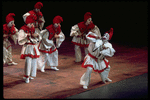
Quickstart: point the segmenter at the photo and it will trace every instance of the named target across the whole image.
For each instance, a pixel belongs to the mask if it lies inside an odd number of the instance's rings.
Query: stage
[[[14,62],[16,62],[19,64],[16,66],[11,66],[3,65],[3,97],[6,99],[54,99],[58,98],[61,99],[80,93],[100,87],[123,80],[136,76],[141,75],[148,72],[148,49],[145,45],[145,47],[136,47],[118,44],[119,43],[112,43],[113,46],[116,51],[115,55],[112,57],[107,57],[110,63],[111,69],[110,68],[109,78],[113,81],[111,82],[107,82],[106,84],[102,84],[101,78],[100,78],[99,74],[93,71],[91,75],[91,79],[89,87],[87,90],[83,89],[81,85],[79,84],[80,78],[86,70],[86,68],[82,68],[81,66],[82,62],[78,63],[74,62],[75,61],[74,50],[74,46],[71,42],[71,38],[66,37],[65,41],[63,42],[61,46],[58,50],[59,54],[59,64],[58,68],[61,70],[57,71],[51,70],[50,67],[46,66],[45,73],[40,72],[42,71],[37,70],[37,77],[33,80],[31,80],[28,84],[24,82],[23,78],[24,72],[24,67],[25,61],[24,59],[20,59],[20,54],[22,46],[18,45],[19,44],[15,45],[13,44],[12,50],[13,49],[12,55],[13,53],[13,58]],[[83,59],[85,57],[84,52],[82,48]]]

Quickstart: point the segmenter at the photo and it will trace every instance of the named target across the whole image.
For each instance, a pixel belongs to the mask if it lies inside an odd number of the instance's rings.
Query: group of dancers
[[[58,64],[58,50],[57,50],[65,39],[65,35],[63,33],[61,29],[61,22],[63,22],[63,18],[59,15],[55,16],[53,20],[53,24],[52,24],[48,26],[44,29],[43,28],[45,21],[45,20],[41,11],[40,10],[43,6],[42,2],[38,2],[34,5],[34,9],[28,12],[23,15],[23,19],[25,23],[19,30],[15,27],[13,15],[14,16],[16,15],[13,13],[9,13],[6,17],[6,24],[3,25],[3,61],[4,65],[5,63],[9,65],[17,65],[17,63],[12,61],[12,48],[8,38],[11,37],[15,44],[17,44],[17,40],[19,45],[22,45],[22,51],[21,49],[20,59],[25,59],[25,67],[24,71],[25,73],[23,78],[27,84],[28,83],[29,83],[31,79],[33,79],[36,77],[37,69],[41,70],[41,72],[45,72],[45,65],[50,66],[50,68],[56,71],[60,69],[57,68]],[[82,76],[80,79],[80,84],[84,86],[83,87],[84,89],[88,89],[89,84],[92,70],[99,73],[101,77],[103,83],[113,81],[109,79],[108,76],[110,69],[109,61],[107,60],[105,56],[107,56],[111,57],[114,55],[115,51],[111,44],[112,43],[107,42],[112,38],[113,32],[113,27],[102,36],[101,35],[99,28],[92,22],[91,14],[90,12],[86,12],[84,16],[84,21],[72,26],[70,34],[71,37],[73,37],[72,42],[75,46],[74,48],[75,52],[75,62],[81,62],[82,60],[81,47],[84,47],[85,53],[86,55],[82,64],[81,67],[86,68],[87,68],[87,70]]]

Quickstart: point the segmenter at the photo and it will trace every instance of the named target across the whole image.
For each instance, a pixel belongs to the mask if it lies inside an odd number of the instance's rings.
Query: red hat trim
[[[59,23],[63,22],[63,18],[62,17],[58,15],[59,16],[55,16],[53,20],[53,25],[55,23]]]
[[[104,33],[108,33],[109,35],[109,40],[111,40],[113,33],[113,28],[110,28],[110,30]]]
[[[12,17],[16,15],[13,13],[9,13],[6,17],[6,23],[8,23],[13,20],[15,19]]]
[[[37,2],[34,6],[34,8],[41,9],[43,6],[44,5],[40,2]]]
[[[34,23],[37,18],[37,17],[33,15],[29,15],[28,17],[27,15],[26,22],[25,20],[26,24],[30,23]]]
[[[84,20],[86,23],[87,19],[91,18],[91,14],[92,15],[90,12],[86,12],[84,16]]]

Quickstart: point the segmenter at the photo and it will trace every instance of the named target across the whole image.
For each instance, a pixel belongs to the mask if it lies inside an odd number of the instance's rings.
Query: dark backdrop
[[[128,45],[141,46],[147,46],[148,44],[148,2],[146,1],[117,1],[88,1],[71,1],[73,0],[67,1],[49,1],[45,0],[47,1],[41,1],[43,4],[41,11],[43,13],[45,20],[46,21],[43,30],[47,26],[51,24],[53,19],[56,15],[58,15],[62,16],[64,21],[61,24],[63,33],[67,36],[65,37],[69,37],[71,27],[76,24],[82,21],[83,21],[84,15],[87,11],[92,13],[92,19],[94,23],[94,24],[98,26],[102,34],[103,35],[105,31],[108,31],[112,26],[114,29],[114,34],[111,41],[114,42]],[[4,0],[6,1],[2,1],[2,25],[5,24],[5,18],[8,13],[14,13],[17,15],[13,18],[15,18],[15,22],[16,26],[18,29],[22,26],[24,25],[22,15],[27,12],[33,9],[36,2],[39,2],[37,1],[28,1],[24,0],[18,1],[10,1]]]

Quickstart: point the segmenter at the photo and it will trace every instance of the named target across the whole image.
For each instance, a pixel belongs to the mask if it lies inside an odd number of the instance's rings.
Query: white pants
[[[25,60],[25,75],[27,76],[36,77],[37,67],[37,58],[26,57]]]
[[[54,51],[56,52],[50,53],[52,54],[40,52],[40,56],[37,60],[37,68],[40,69],[44,69],[45,67],[46,62],[48,67],[49,66],[53,67],[56,66],[54,67],[58,66],[58,50]]]
[[[81,62],[82,58],[81,50],[80,46],[76,45],[75,46],[75,50],[74,48],[75,52],[75,59],[76,57],[75,62]],[[88,48],[86,47],[84,47],[85,55],[88,54]]]
[[[91,67],[87,67],[87,71],[84,73],[80,79],[80,84],[82,85],[89,86],[91,75],[93,68]],[[110,65],[108,68],[103,71],[104,72],[99,73],[103,82],[108,78],[108,76],[110,69]]]

